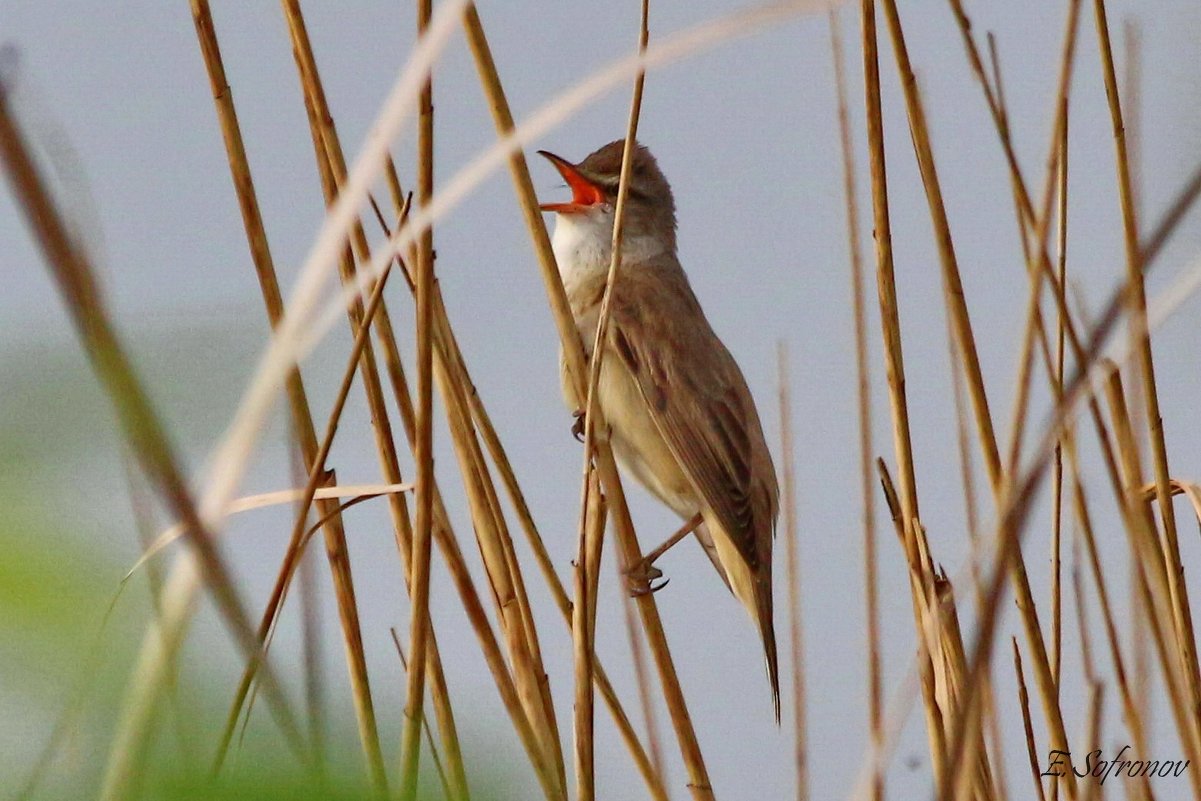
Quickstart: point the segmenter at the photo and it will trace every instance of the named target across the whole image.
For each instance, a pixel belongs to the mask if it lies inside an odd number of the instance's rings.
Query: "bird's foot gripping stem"
[[[662,571],[654,566],[651,560],[647,557],[643,557],[637,563],[625,569],[624,574],[629,595],[635,598],[654,593],[666,586],[670,579],[665,579],[656,584],[655,582],[663,576]]]
[[[653,583],[664,575],[653,563],[668,550],[697,529],[703,522],[703,516],[699,511],[662,544],[642,557],[639,561],[627,568],[624,572],[629,593],[633,598],[656,592],[667,585],[669,578],[658,584]]]
[[[578,409],[572,412],[574,420],[572,425],[571,432],[574,437],[578,442],[583,443],[585,439],[586,411],[583,409]]]

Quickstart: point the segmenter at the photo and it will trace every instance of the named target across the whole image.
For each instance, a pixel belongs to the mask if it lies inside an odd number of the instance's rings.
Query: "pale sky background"
[[[676,190],[681,260],[712,323],[741,363],[778,455],[775,347],[783,339],[791,348],[813,798],[839,798],[849,791],[866,745],[866,667],[849,272],[828,28],[821,16],[798,19],[648,75],[640,132]],[[44,137],[58,128],[78,154],[97,219],[86,235],[101,255],[112,308],[195,476],[223,430],[263,348],[266,326],[187,2],[2,1],[0,41],[17,46],[22,107]],[[438,275],[459,340],[562,576],[574,554],[580,457],[559,392],[557,341],[534,258],[506,173],[500,172],[437,226]],[[0,197],[0,427],[35,444],[5,479],[16,495],[66,486],[51,515],[62,538],[88,538],[112,554],[103,581],[114,586],[137,551],[114,429],[34,245],[6,191]],[[1026,287],[1004,161],[946,3],[904,3],[909,49],[923,90],[942,185],[999,435],[1005,442]],[[756,633],[695,546],[686,544],[659,562],[672,584],[657,596],[715,789],[720,799],[783,798],[792,793],[791,723],[775,728]],[[938,267],[890,47],[880,46],[896,264],[922,512],[936,559],[955,574],[967,555]],[[285,25],[277,3],[215,1],[213,10],[276,264],[287,289],[311,243],[324,211]],[[1116,47],[1123,18],[1137,17],[1143,31],[1142,210],[1153,222],[1199,158],[1201,9],[1184,0],[1109,3]],[[480,9],[515,115],[520,119],[573,82],[635,46],[638,2],[483,3]],[[1094,312],[1123,271],[1110,131],[1090,4],[1084,4],[1072,107],[1069,269]],[[351,160],[414,39],[413,11],[403,3],[309,1],[306,20],[344,146]],[[976,32],[998,35],[1017,151],[1032,185],[1040,186],[1066,3],[971,3]],[[432,607],[470,770],[498,769],[512,777],[515,798],[536,795],[536,786],[436,553]],[[377,708],[392,766],[404,692],[387,627],[407,625],[408,611],[384,505],[368,502],[346,516]],[[1197,305],[1191,302],[1154,340],[1174,475],[1201,477],[1201,428],[1196,427]],[[435,73],[438,179],[445,180],[495,137],[466,44],[456,35]],[[885,687],[892,699],[916,644],[901,552],[881,511],[879,533]],[[257,614],[283,551],[289,515],[264,511],[234,521],[224,544]],[[575,160],[623,133],[629,108],[626,84],[536,143]],[[528,583],[569,754],[571,697],[570,639],[529,561]],[[612,565],[605,564],[599,649],[629,710],[641,726]],[[379,480],[364,404],[356,386],[330,462],[345,484]],[[1011,615],[1004,622],[995,673],[1007,738],[1007,773],[1015,799],[1030,791],[1006,639],[1017,630]],[[891,798],[920,798],[932,787],[921,714],[913,715],[890,771]],[[190,638],[186,673],[216,674],[232,688],[238,668],[217,618],[205,607]],[[605,712],[598,711],[600,798],[639,798],[645,794]],[[318,427],[325,419],[350,340],[342,325],[303,365]],[[871,249],[856,14],[844,13],[865,254]],[[1114,583],[1123,579],[1125,545],[1092,446],[1088,446],[1095,513]],[[322,568],[330,707],[341,722],[352,720],[337,625]],[[460,541],[474,568],[478,561],[449,439],[437,429],[438,467]],[[711,1],[652,4],[652,40],[739,6]],[[874,289],[869,275],[876,451],[893,464]],[[243,489],[254,493],[291,483],[278,419]],[[0,708],[22,713],[28,735],[0,740],[19,759],[42,744],[54,710],[23,708],[10,688]],[[1155,268],[1152,292],[1181,271],[1201,244],[1201,227],[1189,220]],[[674,529],[675,518],[641,490],[631,490],[632,510],[646,548]],[[1027,559],[1037,599],[1046,604],[1048,515],[1040,512],[1028,536]],[[273,651],[299,698],[298,614],[291,605]],[[674,799],[686,798],[685,777],[663,708],[658,717]],[[405,353],[411,357],[411,301],[397,280],[388,297]],[[561,199],[561,181],[548,165],[530,160],[538,193]],[[782,543],[777,540],[778,633],[787,653]],[[1069,692],[1064,704],[1070,734],[1083,730],[1084,699]],[[1201,556],[1195,523],[1180,517],[1186,565]],[[395,147],[403,182],[412,183],[412,133]],[[1065,674],[1079,687],[1076,640],[1066,638]],[[1125,742],[1115,706],[1109,706],[1106,741]],[[338,749],[357,749],[352,725],[340,725]],[[272,723],[260,709],[251,731],[273,737]],[[960,586],[961,616],[970,626],[969,588]],[[79,395],[48,400],[39,383]],[[1159,729],[1165,757],[1174,757],[1176,742]]]

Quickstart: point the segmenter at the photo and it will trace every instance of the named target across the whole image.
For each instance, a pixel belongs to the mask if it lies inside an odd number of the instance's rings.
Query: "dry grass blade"
[[[133,369],[108,318],[87,254],[74,242],[31,157],[29,149],[7,104],[7,88],[0,82],[0,152],[11,187],[55,279],[94,368],[112,402],[125,436],[143,471],[174,515],[184,522],[191,553],[184,563],[195,566],[187,572],[203,580],[241,650],[250,662],[260,659],[250,620],[208,525],[192,498],[165,431]],[[179,615],[186,617],[190,599],[170,610],[165,602],[139,667],[160,677],[147,688],[131,683],[128,709],[118,731],[102,795],[106,799],[124,797],[133,778],[153,711],[155,699],[167,677],[181,638],[176,636],[158,637],[159,626],[168,627]],[[307,751],[293,714],[270,668],[264,670],[268,701],[290,747],[303,756]],[[168,582],[171,591],[184,582]]]
[[[321,487],[316,489],[311,500],[320,501],[342,498],[349,498],[353,500],[364,500],[394,493],[405,493],[413,490],[413,483],[401,483],[389,485],[338,485]],[[238,498],[231,502],[229,515],[281,505],[305,501],[306,490],[302,488],[276,491]],[[164,549],[184,535],[184,526],[177,523],[162,531],[147,544],[138,560],[128,570],[122,580],[126,581]]]

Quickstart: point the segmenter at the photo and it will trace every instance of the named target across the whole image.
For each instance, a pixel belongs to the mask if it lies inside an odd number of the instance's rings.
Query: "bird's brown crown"
[[[628,201],[634,214],[627,220],[636,219],[654,230],[670,234],[673,246],[676,224],[674,200],[671,187],[648,148],[636,141],[631,154],[632,159]],[[600,188],[611,198],[616,198],[620,176],[625,139],[619,139],[605,145],[592,153],[577,165],[580,174]]]

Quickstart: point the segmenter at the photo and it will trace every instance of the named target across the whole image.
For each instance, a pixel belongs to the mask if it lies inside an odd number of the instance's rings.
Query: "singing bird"
[[[610,429],[609,440],[619,464],[687,523],[628,573],[642,591],[653,591],[650,581],[663,575],[651,563],[668,548],[693,531],[728,588],[747,609],[762,638],[777,722],[781,713],[772,595],[772,550],[779,496],[775,471],[751,393],[736,362],[710,325],[677,258],[675,205],[671,188],[648,149],[635,145],[623,222],[621,262],[613,290],[610,318],[596,399]],[[538,151],[554,165],[572,190],[571,202],[542,204],[542,210],[557,213],[552,245],[577,327],[590,360],[611,257],[615,207],[625,140],[608,143],[576,165],[547,151]],[[563,368],[563,390],[566,401],[579,417],[583,405]]]

